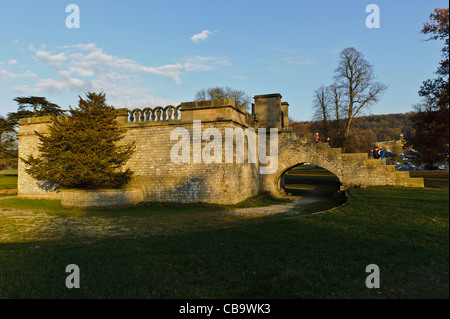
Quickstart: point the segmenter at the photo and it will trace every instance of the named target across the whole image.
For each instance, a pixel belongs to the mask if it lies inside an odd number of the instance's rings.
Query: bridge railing
[[[152,108],[147,107],[142,109],[138,108],[130,110],[128,110],[128,123],[147,122],[164,121],[177,120],[181,119],[181,110],[180,112],[181,105],[176,106],[170,105],[165,107],[159,106]]]

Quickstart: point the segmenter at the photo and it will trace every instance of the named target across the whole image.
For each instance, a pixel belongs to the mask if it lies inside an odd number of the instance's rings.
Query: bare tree
[[[343,97],[342,104],[346,119],[344,130],[343,143],[344,152],[345,151],[352,120],[366,109],[378,101],[383,92],[387,89],[386,85],[374,81],[375,78],[372,65],[364,59],[363,55],[354,48],[345,48],[340,54],[338,67],[335,71],[335,77],[337,86],[342,90]]]
[[[330,97],[330,93],[328,88],[323,85],[321,87],[314,91],[313,106],[314,114],[313,116],[314,120],[322,122],[323,132],[324,130],[325,137],[329,137],[328,124],[330,119],[329,112],[331,104]]]
[[[344,115],[345,117],[342,105],[343,96],[343,92],[337,84],[333,84],[328,87],[328,91],[330,96],[331,105],[330,110],[331,119],[333,120],[333,125],[332,129],[333,133],[333,145],[341,147],[343,140],[342,135],[343,135],[342,126]]]
[[[342,103],[343,99],[343,90],[335,83],[327,87],[323,86],[314,91],[313,108],[314,112],[313,119],[322,124],[318,127],[326,137],[330,137],[333,147],[341,147],[343,139],[343,120],[345,116]]]
[[[228,98],[233,99],[238,105],[246,109],[250,106],[251,98],[243,91],[239,90],[235,90],[229,87],[212,87],[214,88],[203,89],[199,90],[196,94],[194,98],[195,101],[201,101],[209,99],[213,100],[217,99],[221,99]]]

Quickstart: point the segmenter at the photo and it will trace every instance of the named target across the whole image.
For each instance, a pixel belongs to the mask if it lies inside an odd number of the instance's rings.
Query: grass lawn
[[[89,244],[63,240],[53,241],[40,238],[27,242],[19,242],[23,233],[16,233],[16,243],[0,242],[0,298],[282,298],[286,299],[309,298],[449,298],[449,199],[448,178],[436,182],[433,188],[376,187],[350,190],[348,203],[341,208],[321,214],[289,217],[277,216],[249,219],[234,219],[227,215],[217,217],[216,211],[233,208],[214,205],[177,205],[159,204],[152,208],[140,207],[118,212],[61,211],[58,201],[29,201],[13,199],[0,199],[0,205],[7,213],[15,209],[30,210],[53,217],[53,221],[68,214],[80,218],[97,214],[99,218],[120,217],[127,227],[131,225],[124,216],[141,218],[138,227],[149,227],[157,223],[174,226],[163,234],[118,239]],[[80,267],[81,289],[68,289],[65,285],[67,274],[65,269],[71,263]],[[380,267],[380,289],[369,289],[365,286],[366,268],[371,263]],[[252,198],[240,207],[252,207],[279,202],[275,199]],[[320,187],[331,194],[333,190],[323,183],[309,186],[311,190]],[[303,193],[298,185],[288,185],[289,191]],[[0,225],[0,237],[8,226],[5,220]],[[310,207],[310,212],[321,209],[314,202]]]
[[[9,171],[4,170],[6,171],[0,171],[0,189],[6,189],[17,188],[17,169],[14,173],[13,170],[7,170]]]
[[[411,171],[410,174],[411,177],[423,177],[424,181],[425,187],[433,188],[448,189],[449,187],[449,171]]]
[[[336,186],[340,185],[339,179],[335,175],[328,171],[322,168],[316,167],[312,165],[300,165],[288,171],[285,175],[285,184],[324,184],[329,185]]]

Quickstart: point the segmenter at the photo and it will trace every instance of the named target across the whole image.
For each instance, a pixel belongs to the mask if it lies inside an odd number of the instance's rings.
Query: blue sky
[[[338,60],[339,52],[348,47],[355,47],[373,66],[377,80],[390,86],[379,102],[365,114],[402,113],[412,111],[412,105],[421,102],[417,92],[424,80],[435,77],[443,44],[438,41],[426,41],[420,30],[435,8],[448,6],[448,1],[355,1],[314,1],[262,0],[152,1],[136,0],[128,1],[82,0],[0,1],[0,116],[18,109],[13,99],[18,96],[42,96],[66,109],[77,106],[78,97],[88,91],[104,91],[109,103],[117,107],[130,108],[174,104],[192,100],[198,90],[209,87],[226,86],[245,91],[249,96],[279,92],[290,105],[290,117],[296,120],[310,120],[312,115],[311,107],[314,90],[323,85],[331,85]],[[380,28],[367,29],[365,22],[368,14],[365,9],[368,4],[376,4],[380,9]],[[67,28],[66,19],[70,14],[65,11],[68,4],[76,4],[80,10],[80,28]]]

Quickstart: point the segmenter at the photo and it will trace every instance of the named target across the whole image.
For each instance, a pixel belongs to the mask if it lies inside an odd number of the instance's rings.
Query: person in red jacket
[[[316,143],[319,143],[320,141],[319,133],[316,133],[315,135],[315,139]]]

